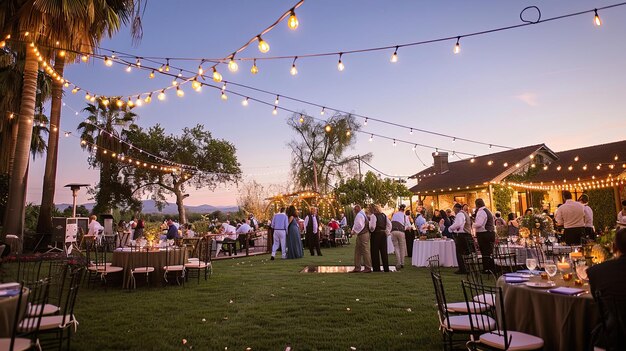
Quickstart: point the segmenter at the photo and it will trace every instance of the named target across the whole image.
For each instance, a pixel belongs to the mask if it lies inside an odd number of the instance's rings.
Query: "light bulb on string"
[[[109,57],[105,56],[104,62],[106,66],[111,67],[113,64],[113,62]]]
[[[249,104],[249,98],[247,97],[243,100],[242,101],[242,105],[244,106],[248,106]]]
[[[91,95],[88,93],[86,93],[85,98],[87,100],[91,100]]]
[[[221,99],[225,101],[229,98],[228,97],[223,90],[221,93]]]
[[[393,146],[396,147],[397,145],[396,141],[397,140],[393,139]]]
[[[201,63],[198,67],[198,73],[199,75],[203,75],[204,71],[203,67],[202,69],[202,65]]]
[[[105,106],[108,106],[110,102],[107,98],[103,98],[105,99],[101,99],[101,103]]]
[[[84,53],[81,57],[81,61],[83,62],[87,62],[89,60],[89,56],[85,54]]]
[[[369,140],[369,142],[372,142],[373,140],[373,134],[371,134]]]
[[[409,134],[412,135],[413,135],[413,130],[411,127],[410,130]]]
[[[132,70],[132,66],[129,64],[126,69],[126,72],[130,73]]]
[[[181,70],[180,68],[178,75],[177,73],[177,77],[179,77],[179,78],[183,76],[182,68]]]
[[[412,148],[412,151],[415,151],[417,146],[415,144]]]
[[[141,63],[140,58],[137,58],[136,61],[135,65],[138,67],[141,67]]]
[[[364,126],[367,126],[368,122],[368,118],[365,118],[364,122]]]
[[[270,47],[268,43],[262,39],[261,35],[257,36],[258,44],[258,48],[261,53],[267,53],[270,49]]]
[[[152,93],[149,93],[147,97],[146,97],[144,101],[145,101],[146,104],[149,104],[151,101],[152,97]]]
[[[305,120],[303,115],[301,113],[300,116],[299,121],[301,124],[304,123]]]
[[[165,72],[169,72],[170,71],[169,58],[166,58],[166,62],[165,69],[164,67]]]
[[[256,63],[256,59],[254,59],[253,62],[253,67],[252,65],[250,72],[251,70],[251,73],[256,75],[259,71],[257,66]]]
[[[293,61],[292,66],[290,70],[290,74],[293,76],[297,75],[298,73],[298,71],[296,67],[295,63],[298,57],[296,56]]]
[[[325,126],[325,130],[327,133],[331,132],[332,129],[331,124],[330,126],[329,124]]]
[[[119,99],[116,102],[117,107],[120,108],[124,105],[124,104],[123,100]]]
[[[197,77],[194,77],[193,81],[192,79],[192,87],[194,90],[199,91],[200,88],[201,90],[202,84],[198,81]]]
[[[72,94],[75,94],[80,90],[76,87],[71,90]]]
[[[279,114],[278,113],[278,112],[276,105],[272,111],[272,114],[275,115]]]
[[[142,100],[140,95],[138,95],[136,99],[135,104],[137,107],[141,107],[143,104],[143,100]]]
[[[228,83],[224,82],[221,88],[222,93],[223,92],[226,91],[227,85],[227,84]]]
[[[178,79],[179,78],[175,77],[172,82],[172,86],[178,86],[179,82],[178,84]]]
[[[177,96],[182,98],[184,95],[184,91],[179,87],[181,86],[177,86],[176,88],[176,92]]]
[[[162,64],[158,69],[159,72],[163,72],[164,71],[164,67],[166,67]]]
[[[277,95],[274,103],[276,105],[280,104],[279,103],[279,95]]]
[[[594,9],[594,24],[597,26],[601,26],[602,22],[597,12],[597,9]]]
[[[155,77],[155,72],[156,71],[152,70],[149,75],[149,78],[152,79]]]
[[[347,129],[346,132],[346,137],[350,137],[351,136],[351,132],[350,129]]]
[[[295,30],[298,28],[299,24],[299,22],[294,10],[293,8],[290,12],[290,15],[287,22],[289,29],[294,30]]]
[[[320,112],[321,115],[324,115],[325,113],[325,107],[322,107],[321,111]]]
[[[390,59],[390,62],[395,63],[398,61],[398,56],[397,54],[398,46],[396,46],[395,50]]]
[[[440,155],[439,154],[438,148],[437,147],[434,154],[436,156]]]
[[[127,103],[128,106],[132,108],[133,106],[134,108],[135,104],[132,99],[132,97],[129,97]]]
[[[220,82],[222,81],[222,75],[217,71],[215,67],[213,67],[213,73],[212,77],[214,81],[219,83]]]
[[[238,65],[236,61],[234,59],[234,53],[231,57],[231,58],[228,63],[228,68],[230,72],[234,72],[233,73],[238,71]]]
[[[460,46],[460,37],[461,36],[457,37],[457,40],[453,50],[454,54],[459,54],[461,49]]]
[[[337,67],[339,71],[343,71],[345,68],[345,66],[342,61],[342,57],[343,53],[341,53],[339,54],[339,58],[338,62]]]

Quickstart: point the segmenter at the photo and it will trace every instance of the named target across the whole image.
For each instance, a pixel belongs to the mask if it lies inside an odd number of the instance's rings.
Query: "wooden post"
[[[620,212],[622,208],[621,207],[620,195],[619,186],[617,185],[613,187],[614,193],[614,199],[615,207],[616,211],[614,212],[616,213]]]
[[[490,182],[488,185],[488,193],[490,205],[489,208],[492,210],[490,211],[494,211],[493,200],[493,194],[492,196],[493,190],[492,185]]]

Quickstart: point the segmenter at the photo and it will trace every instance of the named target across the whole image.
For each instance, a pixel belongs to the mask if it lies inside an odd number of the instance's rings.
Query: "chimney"
[[[446,172],[449,170],[448,165],[448,153],[446,152],[435,152],[431,155],[433,156],[434,166],[434,170],[436,174],[441,174]]]

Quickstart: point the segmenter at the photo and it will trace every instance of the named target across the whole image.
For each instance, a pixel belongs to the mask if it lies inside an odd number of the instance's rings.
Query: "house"
[[[451,208],[456,203],[468,204],[471,208],[476,198],[483,198],[490,209],[494,210],[511,211],[519,215],[530,207],[541,208],[553,212],[561,201],[561,190],[570,190],[576,198],[584,192],[601,189],[612,190],[612,201],[615,208],[611,210],[619,211],[621,200],[626,198],[624,183],[626,176],[626,140],[559,152],[554,152],[544,144],[533,145],[472,158],[451,162],[446,152],[433,152],[433,165],[411,177],[417,180],[417,184],[409,189],[414,193],[412,203],[423,206],[430,210]],[[510,197],[510,206],[503,197],[503,193]]]

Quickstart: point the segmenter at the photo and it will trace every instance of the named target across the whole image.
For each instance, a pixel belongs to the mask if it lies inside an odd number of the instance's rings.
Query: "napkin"
[[[531,272],[530,270],[525,269],[523,270],[518,270],[517,273],[531,274],[536,275],[540,275],[541,272],[538,270],[537,269]]]
[[[549,292],[558,294],[567,295],[576,295],[585,292],[585,290],[577,288],[561,287],[557,287],[559,288],[550,289]]]
[[[505,276],[505,282],[508,283],[521,283],[525,282],[529,280],[528,278],[518,277],[513,277]]]

